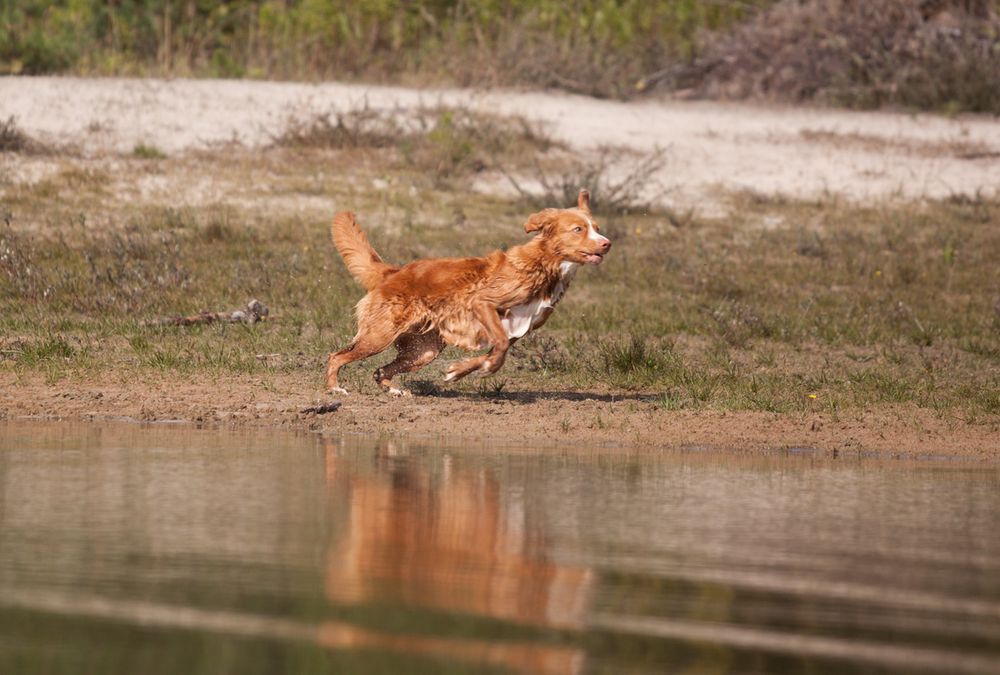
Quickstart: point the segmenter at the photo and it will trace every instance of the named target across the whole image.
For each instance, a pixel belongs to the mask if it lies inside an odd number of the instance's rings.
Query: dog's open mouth
[[[599,253],[584,253],[583,255],[586,263],[593,264],[599,264],[604,260],[604,255]]]

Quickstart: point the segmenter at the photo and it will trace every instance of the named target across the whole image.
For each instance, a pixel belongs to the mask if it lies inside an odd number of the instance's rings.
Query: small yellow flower
[[[817,394],[812,394],[812,393],[807,395],[808,398],[813,400],[817,398]]]
[[[881,270],[875,270],[874,275],[876,277],[881,277],[882,275],[882,274]]]

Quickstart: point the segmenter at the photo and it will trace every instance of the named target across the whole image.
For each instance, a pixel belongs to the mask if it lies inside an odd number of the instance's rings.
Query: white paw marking
[[[347,395],[348,391],[344,388],[339,386],[331,389],[328,391],[332,394],[336,394]]]
[[[488,372],[492,365],[491,360],[487,360],[481,365],[480,370],[484,372]]]
[[[455,379],[457,375],[457,373],[458,372],[449,370],[446,374],[444,378],[444,382],[449,382]]]
[[[390,387],[388,390],[388,393],[393,396],[401,397],[405,396],[409,396],[412,394],[407,390],[405,390],[394,387]]]

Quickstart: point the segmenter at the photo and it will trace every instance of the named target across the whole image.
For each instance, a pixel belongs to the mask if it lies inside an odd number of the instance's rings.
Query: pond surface
[[[759,456],[699,451],[650,453],[507,449],[381,439],[333,440],[305,434],[205,431],[160,427],[0,423],[0,673],[302,673],[527,672],[551,673],[1000,672],[1000,470],[996,466],[825,458],[808,454]]]

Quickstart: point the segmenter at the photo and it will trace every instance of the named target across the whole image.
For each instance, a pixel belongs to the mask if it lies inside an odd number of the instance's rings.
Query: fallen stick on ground
[[[252,299],[247,304],[246,308],[234,310],[230,312],[204,312],[187,316],[165,317],[146,321],[145,325],[155,325],[159,326],[168,325],[185,326],[197,324],[205,324],[215,322],[240,323],[256,323],[267,319],[270,310],[256,299]]]
[[[341,401],[333,401],[333,402],[303,409],[300,413],[307,414],[322,414],[334,412],[341,407],[342,403]]]

